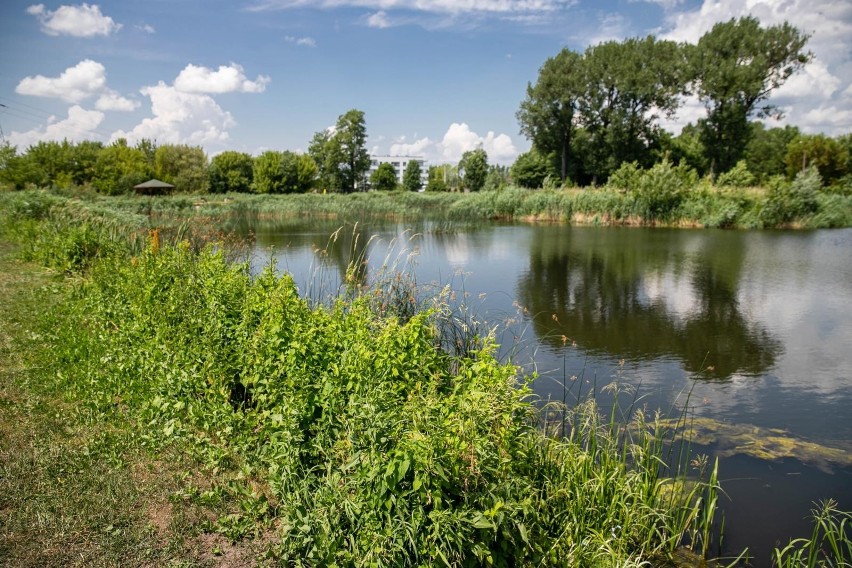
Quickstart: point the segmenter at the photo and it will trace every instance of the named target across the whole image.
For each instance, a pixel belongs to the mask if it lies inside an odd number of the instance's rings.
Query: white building
[[[396,172],[397,180],[400,185],[403,181],[403,176],[406,168],[411,161],[419,162],[421,170],[421,180],[422,186],[424,189],[428,181],[428,163],[424,158],[417,156],[390,156],[370,155],[371,161],[369,172],[368,170],[367,175],[368,181],[372,175],[382,163],[388,163],[392,165]]]

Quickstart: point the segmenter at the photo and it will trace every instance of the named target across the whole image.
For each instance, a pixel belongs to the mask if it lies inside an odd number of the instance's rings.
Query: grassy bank
[[[448,193],[373,192],[350,194],[317,194],[271,195],[239,194],[214,195],[204,194],[149,198],[130,196],[105,197],[88,190],[58,190],[55,194],[85,200],[87,211],[113,210],[124,216],[155,217],[160,225],[176,219],[254,216],[270,218],[301,217],[331,217],[347,221],[362,221],[370,219],[425,219],[450,222],[493,220],[557,221],[576,224],[673,226],[727,228],[827,228],[852,226],[852,193],[844,184],[825,188],[816,170],[804,170],[793,180],[775,179],[766,187],[716,186],[707,179],[699,179],[693,170],[665,161],[646,171],[629,164],[622,166],[603,187],[577,188],[570,187],[529,190],[510,186],[497,190],[466,194]]]
[[[53,277],[3,257],[6,279],[0,293],[16,308],[4,315],[3,505],[5,550],[24,565],[116,564],[129,557],[137,564],[216,564],[216,555],[243,554],[236,560],[294,566],[614,566],[665,565],[681,558],[684,544],[703,555],[715,551],[716,467],[703,461],[703,476],[687,467],[685,454],[671,455],[672,430],[655,427],[655,418],[627,410],[628,429],[614,415],[603,417],[592,401],[542,414],[515,368],[495,360],[492,337],[469,337],[460,351],[441,332],[457,323],[440,300],[416,308],[394,278],[319,305],[302,299],[291,278],[269,269],[253,278],[247,266],[228,262],[224,248],[200,244],[208,235],[184,231],[171,237],[145,225],[151,220],[127,212],[117,215],[62,197],[15,194],[0,197],[0,228],[5,242],[17,243],[17,254],[53,269]],[[567,438],[544,435],[554,414]],[[27,539],[51,545],[31,549]],[[14,425],[23,422],[29,430],[16,433]]]

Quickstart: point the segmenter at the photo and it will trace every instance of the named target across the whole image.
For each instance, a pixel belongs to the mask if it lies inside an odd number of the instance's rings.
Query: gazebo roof
[[[134,186],[134,189],[173,189],[174,185],[155,179],[152,179],[148,181]]]

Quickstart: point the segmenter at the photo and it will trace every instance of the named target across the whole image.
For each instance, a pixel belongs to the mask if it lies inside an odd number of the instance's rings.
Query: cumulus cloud
[[[118,93],[108,89],[98,98],[95,104],[95,108],[102,111],[116,111],[129,112],[135,110],[140,106],[140,102],[123,97]]]
[[[436,141],[426,137],[409,142],[403,137],[390,146],[390,155],[399,155],[422,156],[433,163],[457,163],[461,158],[464,152],[481,148],[486,151],[490,163],[508,164],[514,161],[518,154],[517,150],[509,136],[505,134],[496,134],[490,130],[484,137],[471,130],[467,123],[452,123],[440,141]]]
[[[79,102],[103,90],[106,86],[106,80],[105,67],[100,63],[87,59],[62,72],[59,77],[51,78],[40,75],[25,78],[16,86],[16,93],[24,95],[59,98],[72,103]]]
[[[311,48],[316,47],[316,42],[313,38],[309,37],[303,37],[285,36],[285,41],[292,43],[298,46],[311,47]]]
[[[193,65],[187,65],[170,86],[161,80],[157,85],[141,88],[140,93],[151,100],[151,116],[144,119],[129,131],[119,130],[112,135],[112,139],[125,138],[132,142],[145,138],[157,140],[164,143],[184,143],[197,145],[218,144],[229,139],[228,129],[236,125],[233,115],[221,107],[210,94],[235,92],[256,93],[262,92],[270,79],[261,75],[253,82],[246,78],[242,67],[235,63],[226,66],[220,66],[217,71]]]
[[[67,119],[59,120],[51,116],[46,126],[23,132],[12,131],[8,138],[11,144],[20,148],[25,148],[40,141],[60,141],[66,139],[78,140],[95,139],[99,136],[95,131],[105,118],[103,112],[86,110],[77,105],[69,107]]]
[[[244,73],[243,67],[234,62],[227,66],[223,65],[215,71],[206,67],[189,64],[182,70],[174,82],[175,89],[187,93],[209,93],[216,94],[236,92],[253,93],[263,92],[270,80],[269,76],[259,75],[254,81],[248,80]]]
[[[704,0],[698,9],[681,9],[663,4],[667,9],[662,38],[694,43],[717,23],[749,15],[758,18],[764,27],[788,22],[811,36],[806,47],[815,56],[801,73],[789,79],[785,85],[773,93],[770,102],[786,110],[787,117],[782,123],[796,124],[807,131],[820,131],[835,135],[852,130],[852,118],[842,100],[843,92],[852,88],[852,3],[829,0]]]
[[[157,140],[164,143],[179,143],[202,144],[224,141],[228,139],[227,129],[236,124],[231,114],[220,107],[210,95],[184,92],[161,81],[156,85],[143,88],[140,92],[151,99],[152,117],[146,118],[130,131],[119,130],[112,135],[111,139],[125,138],[132,143],[144,138]]]
[[[102,14],[99,6],[84,3],[76,6],[63,5],[54,11],[47,10],[43,4],[30,5],[26,12],[38,18],[44,33],[54,36],[67,35],[78,37],[93,37],[99,35],[106,36],[121,29],[121,24],[117,24],[111,17]]]

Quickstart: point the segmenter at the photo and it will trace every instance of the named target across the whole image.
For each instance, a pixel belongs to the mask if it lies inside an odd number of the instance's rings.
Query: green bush
[[[755,176],[749,171],[745,160],[740,160],[732,169],[719,175],[717,182],[718,185],[724,187],[736,187],[741,188],[753,186],[756,181]]]
[[[674,166],[666,159],[642,173],[631,192],[634,199],[634,212],[646,222],[663,221],[672,220],[675,212],[688,191],[698,183],[698,175],[694,170],[683,164]]]
[[[822,185],[822,180],[817,168],[811,167],[800,171],[791,183],[776,180],[771,187],[760,217],[764,226],[777,226],[789,223],[797,219],[816,212],[818,204],[817,197]]]

